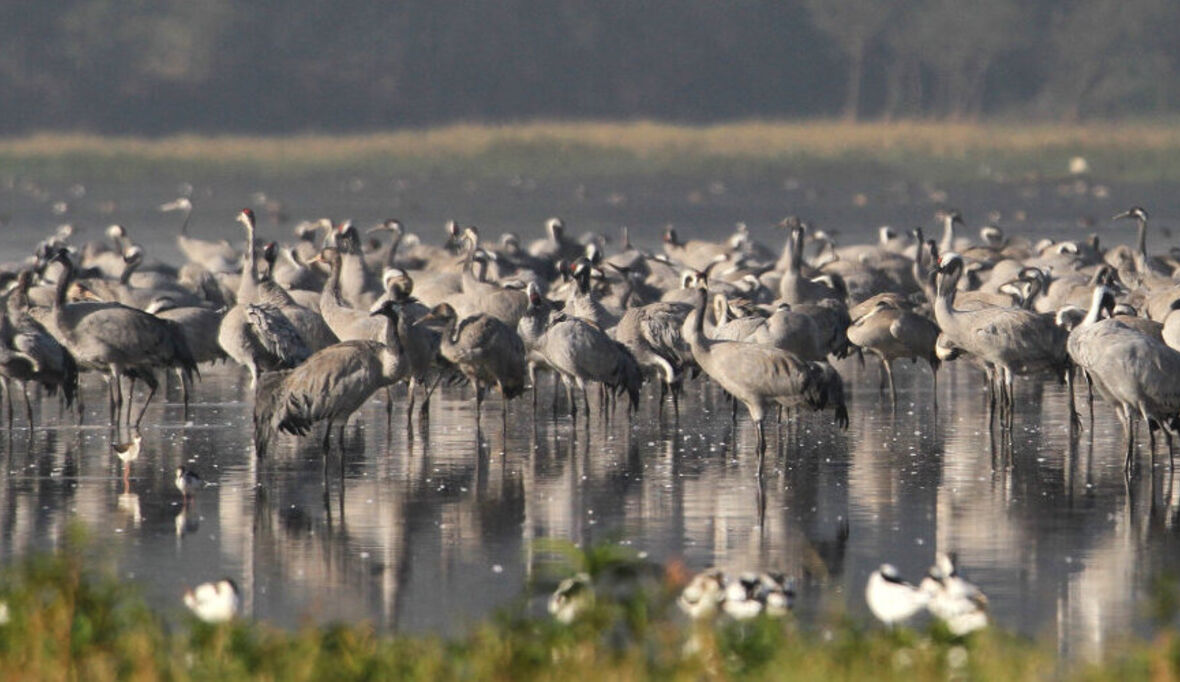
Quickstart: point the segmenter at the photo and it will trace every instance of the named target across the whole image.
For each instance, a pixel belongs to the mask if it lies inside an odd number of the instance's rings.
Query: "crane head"
[[[1148,214],[1142,207],[1134,206],[1127,210],[1112,217],[1112,220],[1131,218],[1141,222],[1146,222],[1148,219]]]
[[[249,229],[253,229],[256,223],[255,215],[252,209],[247,207],[242,209],[238,214],[237,219],[240,222]]]
[[[940,221],[951,224],[965,224],[960,212],[958,210],[950,209],[944,209],[937,212],[936,216]]]
[[[377,302],[375,305],[370,308],[369,316],[385,316],[395,324],[398,322],[399,310],[400,306],[392,299],[387,298]]]

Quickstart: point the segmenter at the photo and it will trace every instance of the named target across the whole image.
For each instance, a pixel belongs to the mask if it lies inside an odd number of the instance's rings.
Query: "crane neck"
[[[707,304],[708,294],[707,290],[702,288],[699,292],[698,300],[694,311],[696,316],[692,323],[688,329],[688,336],[687,340],[692,348],[694,354],[708,354],[709,349],[704,332],[704,321]]]
[[[70,284],[74,279],[75,275],[72,263],[66,262],[62,262],[63,270],[56,283],[53,310],[58,313],[66,303],[66,294]]]
[[[957,288],[958,277],[948,280],[945,275],[940,274],[935,277],[934,294],[934,310],[936,319],[940,325],[946,320],[952,319],[957,312],[953,306]]]
[[[797,275],[802,272],[803,244],[802,243],[802,232],[797,230],[793,230],[789,239],[788,244],[790,249],[789,268],[789,272]]]
[[[1101,317],[1103,306],[1103,296],[1097,293],[1097,289],[1092,299],[1091,304],[1086,315],[1079,324],[1078,328],[1088,327],[1098,322]]]
[[[252,302],[257,289],[259,278],[256,264],[255,241],[255,229],[252,221],[246,220],[245,225],[246,233],[245,262],[238,290],[237,297],[238,302],[243,304]]]
[[[943,234],[940,246],[942,251],[949,251],[953,248],[955,236],[954,231],[955,220],[952,216],[944,216]]]
[[[1138,226],[1137,243],[1137,251],[1140,257],[1146,262],[1147,256],[1146,244],[1147,220],[1141,217],[1137,219]]]
[[[321,299],[327,296],[329,302],[335,304],[335,306],[343,306],[340,284],[340,280],[342,267],[342,257],[338,252],[331,258],[329,273]]]
[[[386,268],[393,268],[395,263],[396,258],[400,243],[403,237],[403,232],[399,231],[394,231],[386,258],[385,265]]]
[[[139,266],[139,262],[125,262],[124,267],[119,279],[120,284],[124,286],[130,286],[130,279],[132,275]]]

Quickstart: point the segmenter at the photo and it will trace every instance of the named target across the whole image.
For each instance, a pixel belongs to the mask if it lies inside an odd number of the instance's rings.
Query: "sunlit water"
[[[28,431],[18,402],[16,427],[1,437],[0,556],[3,560],[56,545],[75,518],[90,526],[95,554],[163,611],[177,614],[183,587],[228,574],[242,585],[249,615],[277,623],[367,619],[393,631],[457,633],[498,607],[529,597],[525,585],[544,580],[540,539],[625,543],[660,561],[681,561],[690,568],[777,568],[800,579],[799,619],[838,609],[868,619],[862,591],[869,572],[886,560],[914,579],[926,571],[936,550],[958,551],[961,568],[988,593],[995,623],[1053,641],[1070,657],[1094,658],[1107,643],[1148,627],[1144,606],[1156,578],[1180,558],[1174,529],[1179,495],[1162,454],[1155,469],[1141,444],[1138,474],[1127,484],[1122,472],[1121,433],[1107,405],[1096,404],[1096,418],[1075,441],[1068,435],[1064,386],[1018,379],[1018,412],[1010,448],[995,440],[988,426],[982,375],[968,365],[950,365],[941,373],[937,412],[926,365],[898,364],[898,408],[878,391],[878,369],[848,361],[838,365],[848,387],[851,424],[846,433],[833,428],[831,413],[803,413],[768,427],[767,474],[758,484],[755,433],[742,409],[733,428],[729,402],[702,380],[688,384],[678,420],[647,385],[638,415],[606,418],[594,408],[591,420],[569,418],[564,401],[554,410],[550,382],[544,380],[535,418],[528,396],[510,404],[505,429],[498,399],[488,400],[478,432],[470,388],[446,388],[434,397],[428,422],[407,432],[403,389],[398,389],[389,425],[382,398],[375,398],[347,427],[343,462],[333,453],[325,477],[318,436],[299,442],[284,436],[272,456],[256,462],[252,449],[249,393],[244,375],[229,365],[205,368],[186,422],[175,386],[146,413],[143,452],[125,487],[106,423],[104,383],[85,376],[86,426],[60,419],[56,400],[44,399],[37,430]],[[926,221],[932,209],[917,191],[879,183],[869,210],[850,207],[851,186],[809,194],[778,178],[753,187],[609,187],[542,187],[513,194],[516,180],[438,188],[386,179],[286,187],[287,209],[298,216],[402,217],[411,228],[427,229],[453,214],[468,222],[489,214],[490,228],[535,233],[546,215],[557,212],[599,228],[629,222],[649,244],[665,220],[715,236],[742,218],[768,240],[777,239],[766,225],[792,210],[817,216],[865,239],[878,223]],[[3,190],[13,227],[0,234],[0,252],[12,258],[58,220],[74,219],[93,237],[106,222],[121,221],[157,257],[175,261],[171,222],[152,207],[174,195],[175,182],[168,178],[146,187],[91,187],[58,219],[47,208],[54,198],[69,196],[64,185],[35,196],[16,182]],[[1045,185],[1030,199],[1027,188],[983,183],[960,190],[962,207],[1024,209],[1044,218],[1011,228],[1034,234],[1076,234],[1075,217],[1112,215],[1122,204],[1066,196]],[[256,188],[225,185],[206,189],[195,232],[237,238],[229,218]],[[171,481],[181,463],[195,467],[211,484],[186,508]],[[1152,187],[1165,216],[1177,194]],[[114,211],[99,210],[103,196],[120,200]]]

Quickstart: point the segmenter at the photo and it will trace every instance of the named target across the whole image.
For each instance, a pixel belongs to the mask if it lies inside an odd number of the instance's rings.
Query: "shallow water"
[[[159,609],[177,614],[183,587],[227,574],[240,582],[250,615],[289,626],[310,620],[369,619],[388,630],[453,633],[522,595],[526,582],[545,577],[537,539],[625,542],[661,561],[681,560],[689,567],[778,568],[801,579],[800,618],[837,608],[868,618],[861,591],[869,572],[886,560],[914,579],[924,573],[936,549],[957,551],[963,571],[985,589],[998,625],[1054,640],[1068,657],[1093,658],[1106,643],[1148,628],[1144,607],[1156,577],[1180,558],[1174,527],[1180,495],[1163,458],[1153,470],[1141,445],[1139,473],[1127,484],[1122,473],[1121,433],[1107,405],[1096,405],[1096,420],[1071,442],[1063,386],[1018,379],[1019,405],[1010,449],[994,441],[988,428],[982,375],[967,365],[951,365],[941,372],[937,414],[926,365],[898,364],[899,405],[894,411],[878,390],[878,368],[842,362],[852,424],[845,433],[834,429],[830,413],[802,414],[769,429],[768,469],[761,487],[756,480],[755,433],[742,409],[733,429],[728,402],[701,380],[688,385],[679,419],[657,407],[656,388],[648,385],[638,415],[570,419],[564,405],[553,411],[550,384],[544,381],[535,419],[527,397],[509,405],[506,431],[495,398],[487,403],[478,433],[470,389],[448,388],[435,396],[427,426],[406,433],[403,390],[398,389],[390,425],[381,399],[375,398],[347,427],[343,469],[333,454],[325,484],[318,438],[282,440],[270,458],[254,461],[245,377],[233,366],[205,368],[186,422],[175,386],[146,413],[144,450],[125,488],[105,423],[105,389],[97,377],[85,377],[86,427],[59,421],[56,400],[43,400],[39,427],[30,433],[18,407],[16,428],[1,436],[0,559],[54,546],[75,517],[89,525],[103,563],[139,586]],[[905,224],[927,220],[933,209],[917,189],[869,182],[871,211],[850,204],[851,185],[810,195],[779,178],[715,192],[708,179],[682,186],[545,186],[506,194],[514,180],[432,188],[423,180],[369,179],[360,187],[346,179],[284,186],[294,216],[351,215],[362,222],[395,212],[412,228],[455,215],[466,221],[487,214],[490,233],[509,226],[529,235],[554,211],[592,226],[643,225],[636,238],[651,243],[663,221],[673,220],[689,233],[720,234],[740,218],[769,240],[768,222],[795,210],[844,227],[848,242],[886,220]],[[38,194],[16,182],[3,190],[12,227],[0,234],[0,256],[13,257],[59,220],[75,218],[91,237],[106,222],[121,221],[157,257],[175,261],[170,223],[153,206],[174,196],[176,180],[166,178],[144,186],[89,186],[60,219],[47,210],[53,199],[70,196],[63,185]],[[1077,234],[1076,217],[1109,215],[1129,203],[1158,199],[1157,215],[1177,214],[1173,187],[1141,188],[1126,202],[1067,196],[1046,185],[1030,198],[1026,187],[982,183],[955,191],[978,214],[992,207],[1027,207],[1031,221],[1015,228],[1029,234]],[[194,232],[236,238],[231,216],[255,188],[227,184],[196,189],[205,199]],[[211,484],[186,508],[171,481],[180,463],[194,465]],[[106,213],[102,197],[117,197],[120,205]]]

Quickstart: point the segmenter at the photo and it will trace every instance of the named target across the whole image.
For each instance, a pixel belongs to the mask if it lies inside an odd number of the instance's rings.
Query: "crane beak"
[[[1112,221],[1115,220],[1124,219],[1132,217],[1132,213],[1128,210],[1113,216],[1111,219]]]

